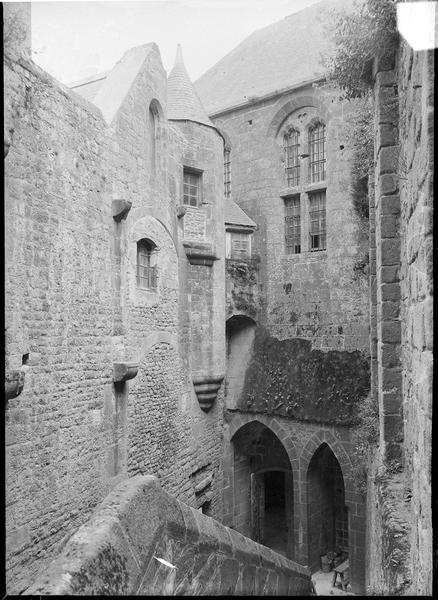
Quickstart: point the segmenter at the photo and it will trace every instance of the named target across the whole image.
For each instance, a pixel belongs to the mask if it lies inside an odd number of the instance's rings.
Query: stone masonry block
[[[379,288],[381,299],[382,302],[389,301],[400,301],[400,285],[397,283],[389,283],[391,284],[382,283]]]
[[[402,409],[402,396],[400,390],[394,390],[396,391],[384,392],[382,393],[382,397],[383,413],[386,415],[396,415],[400,416]]]
[[[380,150],[377,161],[377,166],[379,175],[382,175],[386,173],[393,173],[397,172],[399,152],[400,150],[399,146],[387,146],[389,147],[384,147]]]
[[[380,270],[380,279],[381,283],[395,283],[399,281],[399,266],[382,266]]]
[[[381,371],[380,384],[382,391],[394,391],[402,389],[402,375],[400,367],[383,367]]]
[[[398,237],[381,239],[380,245],[381,265],[387,266],[398,265],[400,262],[400,241]]]
[[[398,230],[397,219],[396,215],[386,215],[381,215],[379,224],[380,228],[380,234],[381,238],[392,238],[398,235]]]
[[[383,342],[397,343],[401,343],[401,325],[400,321],[384,321],[381,325],[381,337]]]
[[[399,180],[397,175],[388,173],[380,175],[378,181],[378,194],[380,198],[376,203],[376,207],[380,206],[382,202],[383,196],[395,194],[399,191]]]
[[[375,147],[377,153],[381,148],[394,145],[396,141],[396,129],[393,123],[386,123],[384,124],[380,124],[377,129]]]
[[[390,368],[398,366],[400,363],[400,350],[398,344],[386,343],[380,343],[379,346],[380,361],[383,367],[390,367]]]
[[[387,320],[398,319],[400,312],[400,303],[397,301],[386,301],[382,303],[381,310],[381,320]]]
[[[394,193],[395,190],[390,192],[386,192],[389,194],[394,194],[395,195],[382,195],[379,200],[379,213],[382,215],[393,214],[398,215],[400,212],[400,196]],[[390,178],[395,176],[389,175],[383,175],[380,179],[382,180],[388,177]]]

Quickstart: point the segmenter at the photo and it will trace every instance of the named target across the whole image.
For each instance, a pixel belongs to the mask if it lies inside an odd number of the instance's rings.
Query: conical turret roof
[[[188,120],[214,127],[207,114],[186,70],[183,60],[181,46],[178,44],[175,62],[174,66],[168,78],[168,120]]]

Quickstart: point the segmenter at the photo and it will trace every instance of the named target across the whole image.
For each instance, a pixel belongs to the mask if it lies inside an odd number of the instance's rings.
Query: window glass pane
[[[200,205],[200,189],[201,175],[192,172],[184,171],[183,192],[183,203],[187,205],[196,206]]]
[[[313,251],[326,250],[326,195],[325,191],[309,194],[309,210],[310,228],[309,232],[310,238],[310,250]]]
[[[294,186],[299,184],[300,178],[299,148],[300,144],[299,138],[300,134],[297,130],[291,129],[284,137],[285,165],[286,177],[288,186]]]
[[[310,129],[309,134],[310,162],[310,170],[311,182],[316,182],[325,180],[326,174],[326,152],[325,148],[326,136],[326,128],[324,124],[320,123]]]
[[[301,224],[300,201],[299,195],[294,197],[285,199],[285,233],[286,253],[291,254],[296,254],[301,252]]]

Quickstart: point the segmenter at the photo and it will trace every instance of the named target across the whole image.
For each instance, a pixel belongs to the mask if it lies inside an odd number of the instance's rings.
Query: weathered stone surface
[[[216,521],[173,499],[161,489],[156,478],[136,476],[116,488],[94,512],[89,521],[69,540],[58,558],[49,566],[45,574],[25,594],[104,595],[148,595],[152,594],[165,595],[233,595],[237,594],[255,595],[262,587],[266,595],[279,595],[282,591],[278,586],[278,576],[282,582],[283,589],[286,581],[294,581],[296,595],[310,595],[310,574],[307,568],[293,562],[225,527]],[[176,505],[184,515],[191,514],[191,521],[185,520],[184,526],[174,522]],[[261,556],[265,558],[265,569],[259,570]],[[156,559],[162,559],[174,566],[170,568]],[[195,529],[196,535],[190,533]]]

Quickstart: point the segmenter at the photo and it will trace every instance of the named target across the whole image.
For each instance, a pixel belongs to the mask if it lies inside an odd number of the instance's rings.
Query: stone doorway
[[[345,501],[345,491],[343,475],[339,464],[334,454],[328,445],[324,443],[317,449],[310,462],[307,474],[307,501],[308,523],[308,550],[309,568],[313,574],[321,568],[321,557],[330,552],[337,553],[343,551],[348,553],[349,549],[348,511]]]
[[[293,509],[293,479],[289,459],[283,446],[275,434],[261,423],[253,422],[241,428],[233,438],[234,458],[234,476],[233,487],[235,528],[248,537],[271,548],[289,558],[293,558],[294,553]]]

